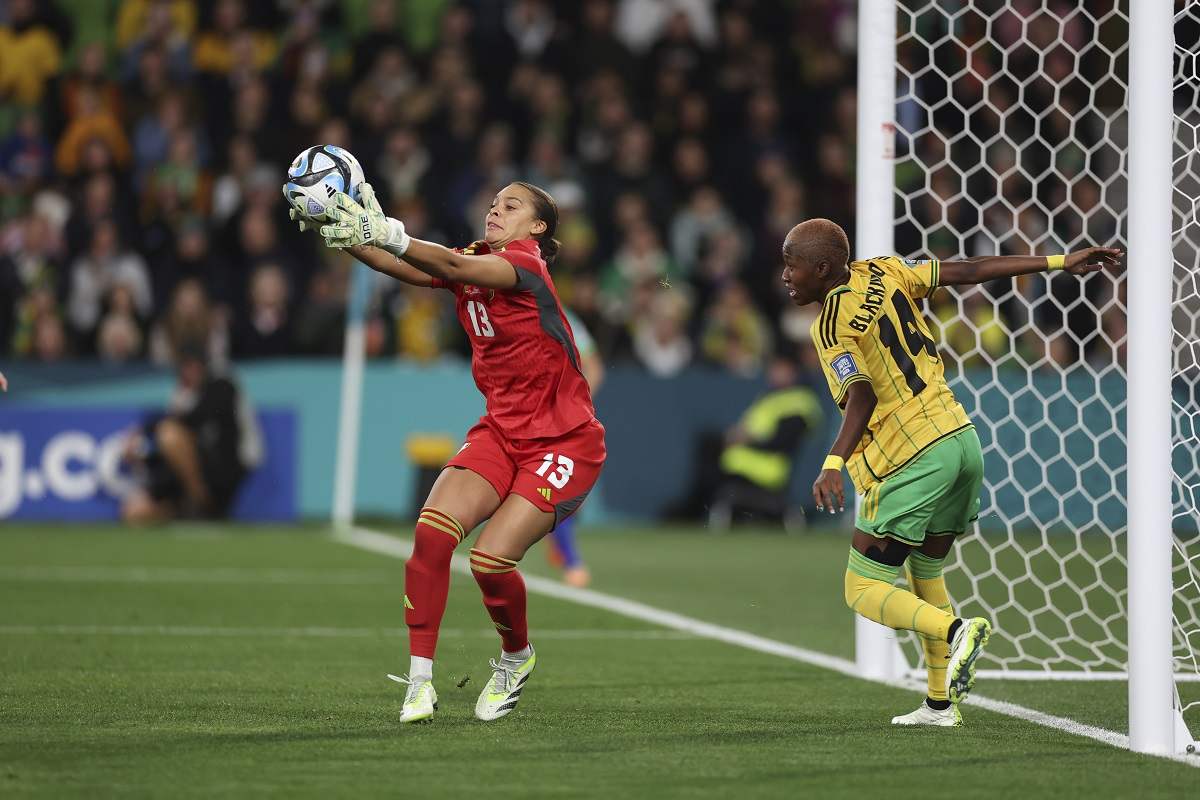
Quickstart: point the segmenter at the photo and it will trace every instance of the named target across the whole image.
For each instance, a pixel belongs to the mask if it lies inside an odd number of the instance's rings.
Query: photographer
[[[244,476],[264,459],[261,433],[248,401],[231,379],[210,370],[202,347],[187,344],[177,348],[178,383],[166,415],[152,417],[130,435],[124,457],[132,463],[139,485],[124,499],[121,519],[134,524],[163,522],[178,518],[211,519],[228,517]]]

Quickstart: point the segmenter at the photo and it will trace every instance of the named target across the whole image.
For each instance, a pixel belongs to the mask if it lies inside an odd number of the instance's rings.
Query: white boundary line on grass
[[[207,584],[249,584],[339,585],[356,586],[367,584],[387,585],[395,582],[383,570],[326,569],[313,568],[223,567],[107,566],[90,565],[29,566],[0,566],[0,582],[136,583]]]
[[[316,626],[296,627],[242,627],[155,625],[0,625],[0,636],[51,635],[78,636],[151,636],[197,638],[215,637],[236,638],[374,638],[407,636],[407,628],[377,628],[361,627],[351,628]],[[670,641],[693,640],[701,638],[685,632],[655,627],[647,629],[538,629],[538,639],[575,640],[615,640]],[[495,628],[466,629],[458,628],[442,628],[439,634],[443,638],[495,638]]]
[[[877,680],[863,676],[852,661],[735,629],[713,624],[635,601],[591,590],[571,587],[554,580],[522,573],[528,591],[603,610],[751,650],[781,657],[837,672],[850,677],[905,689],[925,692],[925,682],[909,679],[895,681]],[[1012,703],[991,699],[972,693],[968,701],[970,705],[1124,749],[1129,748],[1129,739],[1126,734],[1086,724]],[[356,526],[346,530],[333,532],[334,540],[364,550],[401,559],[410,558],[412,550],[412,541],[373,530]],[[1159,757],[1200,768],[1200,757],[1168,754]],[[461,574],[470,574],[469,560],[455,554],[451,569]]]

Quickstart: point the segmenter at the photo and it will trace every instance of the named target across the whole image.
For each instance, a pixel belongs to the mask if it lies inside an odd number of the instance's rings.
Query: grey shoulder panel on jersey
[[[518,281],[515,287],[518,290],[531,292],[537,304],[540,326],[547,334],[561,344],[572,366],[582,374],[575,348],[563,322],[558,303],[551,289],[542,276],[527,270],[518,269]]]

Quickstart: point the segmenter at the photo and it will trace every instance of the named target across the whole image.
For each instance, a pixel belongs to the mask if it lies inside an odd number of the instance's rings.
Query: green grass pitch
[[[439,715],[431,725],[402,727],[397,720],[401,692],[384,674],[406,670],[401,561],[338,544],[314,528],[175,527],[153,531],[6,525],[0,539],[0,797],[251,795],[457,797],[503,794],[521,797],[867,797],[916,791],[974,797],[1083,796],[1183,797],[1196,794],[1200,772],[1185,765],[1138,755],[967,705],[962,730],[892,730],[889,718],[915,708],[919,694],[862,681],[785,659],[679,633],[562,600],[531,594],[529,617],[540,664],[516,713],[493,724],[476,722],[471,708],[499,646],[469,577],[455,575],[438,660]],[[716,537],[695,529],[590,533],[581,539],[600,591],[845,658],[851,654],[852,618],[841,602],[846,537],[819,533],[794,538],[753,532]],[[977,692],[1124,731],[1124,684],[981,683]],[[526,571],[551,575],[540,549],[526,558]]]

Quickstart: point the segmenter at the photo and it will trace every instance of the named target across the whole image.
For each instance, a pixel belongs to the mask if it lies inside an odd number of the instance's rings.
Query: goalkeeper
[[[954,616],[941,572],[953,542],[978,516],[983,469],[980,442],[972,423],[944,380],[942,361],[916,302],[942,286],[972,284],[1049,270],[1083,276],[1120,262],[1119,249],[1095,247],[1050,257],[994,256],[947,262],[880,257],[849,263],[849,241],[841,227],[826,219],[812,219],[793,227],[783,244],[783,281],[795,305],[822,303],[810,332],[831,392],[844,413],[842,426],[812,490],[818,508],[831,512],[845,508],[842,471],[845,466],[861,498],[845,579],[845,600],[853,611],[896,630],[914,630],[921,639],[928,671],[928,697],[916,711],[892,719],[896,725],[959,726],[963,722],[958,706],[974,685],[976,660],[989,639],[991,624],[984,618],[965,619]],[[901,567],[907,565],[911,592],[894,586]]]

